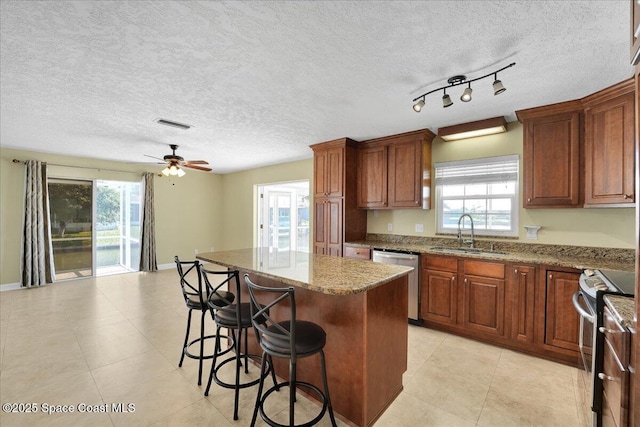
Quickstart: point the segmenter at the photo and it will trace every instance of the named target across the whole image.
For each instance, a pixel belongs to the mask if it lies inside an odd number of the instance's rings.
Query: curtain
[[[25,202],[24,217],[23,240],[21,251],[21,286],[26,287],[40,286],[48,283],[52,283],[55,279],[53,265],[53,252],[52,248],[49,209],[49,202],[47,182],[47,168],[46,163],[38,161],[26,161]]]
[[[144,203],[141,234],[141,251],[139,271],[157,271],[155,232],[154,205],[154,173],[148,172],[143,174],[144,198]]]

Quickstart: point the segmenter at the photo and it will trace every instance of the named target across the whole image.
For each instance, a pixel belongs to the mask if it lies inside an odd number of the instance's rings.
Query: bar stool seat
[[[289,360],[289,380],[275,385],[263,392],[265,377],[261,375],[251,426],[255,426],[258,412],[265,422],[273,427],[309,427],[318,423],[328,410],[330,417],[331,425],[337,427],[331,402],[327,380],[325,357],[323,349],[326,343],[326,333],[322,327],[312,322],[296,319],[295,287],[277,288],[261,286],[253,283],[247,273],[244,277],[249,290],[252,306],[252,321],[257,340],[263,350],[262,361],[263,370],[267,359],[274,357],[285,358]],[[321,411],[312,419],[302,424],[295,424],[295,412],[296,388],[306,388],[316,395],[322,406]],[[264,409],[266,401],[272,393],[277,391],[284,386],[289,386],[289,424],[279,424],[266,414]],[[297,359],[316,355],[320,355],[322,381],[324,390],[320,390],[317,386],[308,382],[297,380],[296,375]],[[276,306],[288,302],[289,320],[281,321],[275,321],[268,312]],[[270,303],[262,304],[256,299],[255,292],[269,293],[274,298]],[[266,318],[266,322],[259,322],[262,318]]]

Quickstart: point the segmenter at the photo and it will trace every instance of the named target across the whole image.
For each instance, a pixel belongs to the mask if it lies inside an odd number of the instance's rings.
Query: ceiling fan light
[[[179,168],[177,171],[177,176],[180,177],[184,176],[186,174],[183,169]]]
[[[424,99],[421,99],[421,100],[414,104],[413,106],[413,110],[416,112],[420,112],[424,106],[425,104],[425,103]]]
[[[449,95],[445,93],[442,98],[443,104],[443,108],[445,108],[450,107],[453,103]]]
[[[169,174],[174,176],[178,174],[178,172],[179,168],[174,164],[171,164],[169,167]]]
[[[460,100],[464,102],[468,102],[471,101],[472,97],[472,89],[470,86],[466,88],[460,98]]]
[[[494,94],[494,95],[498,95],[506,91],[506,89],[503,85],[501,81],[496,79],[493,84]]]
[[[169,176],[170,172],[170,169],[168,165],[166,168],[161,171],[161,173],[165,176]]]

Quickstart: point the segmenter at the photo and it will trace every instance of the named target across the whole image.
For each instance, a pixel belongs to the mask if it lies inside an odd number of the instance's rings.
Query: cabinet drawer
[[[422,257],[422,267],[426,269],[451,272],[457,273],[457,258],[439,256],[435,255],[427,255]]]
[[[603,387],[603,409],[604,415],[613,418],[615,426],[627,426],[628,408],[628,397],[626,394],[629,386],[628,381],[629,377],[629,373],[621,364],[610,341],[605,338],[604,351],[604,361],[603,374],[601,375]]]
[[[604,328],[604,334],[611,346],[617,358],[623,366],[623,367],[628,365],[629,349],[628,345],[629,335],[628,331],[618,324],[608,307],[605,305],[604,310],[603,322]]]
[[[358,247],[348,246],[344,246],[344,257],[361,259],[370,260],[371,258],[371,252],[370,248]]]
[[[501,263],[488,262],[484,261],[468,260],[464,260],[464,275],[470,275],[503,279],[505,278],[505,265]]]

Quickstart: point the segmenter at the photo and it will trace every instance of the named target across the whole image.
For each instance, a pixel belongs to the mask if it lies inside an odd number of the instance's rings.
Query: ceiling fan
[[[213,169],[199,165],[208,165],[209,163],[204,160],[184,160],[184,158],[175,154],[179,146],[171,143],[170,147],[174,153],[165,155],[162,159],[148,155],[144,155],[158,160],[162,160],[168,166],[161,171],[164,176],[174,175],[181,177],[185,175],[183,168],[187,168],[209,172]]]

